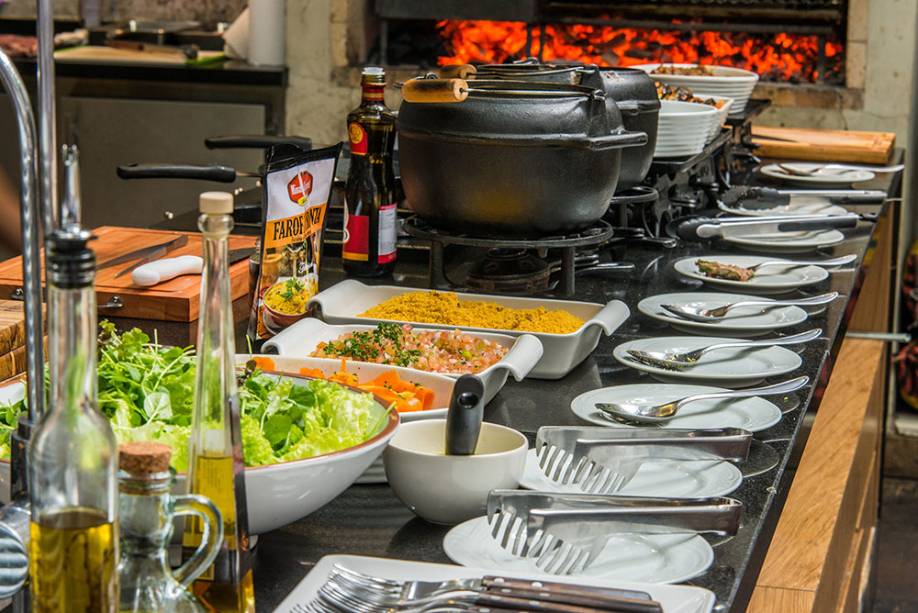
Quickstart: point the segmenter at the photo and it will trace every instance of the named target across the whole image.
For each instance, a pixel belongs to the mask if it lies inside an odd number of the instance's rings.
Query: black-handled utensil
[[[484,401],[484,388],[481,379],[474,375],[464,375],[456,381],[446,419],[445,447],[447,455],[472,455],[476,449],[483,417]]]
[[[698,216],[690,216],[675,219],[667,225],[667,232],[672,236],[688,241],[696,241],[725,236],[745,236],[787,232],[807,231],[837,228],[853,228],[862,217],[854,214],[842,216],[791,216],[767,218],[722,218]]]
[[[310,138],[297,136],[253,135],[229,135],[205,138],[204,144],[209,149],[245,148],[266,149],[274,146],[285,145],[292,145],[308,151],[312,149],[312,142]]]
[[[228,166],[214,164],[209,165],[151,163],[149,164],[139,164],[121,165],[117,167],[117,174],[119,178],[127,180],[134,179],[188,179],[230,183],[236,182],[237,177],[248,177],[261,178],[261,174],[240,171]]]
[[[794,196],[811,196],[824,197],[837,204],[880,204],[887,198],[887,194],[880,190],[781,190],[767,187],[749,186],[734,186],[725,191],[721,198],[724,204],[731,208],[740,207],[749,210],[765,210],[788,205]]]

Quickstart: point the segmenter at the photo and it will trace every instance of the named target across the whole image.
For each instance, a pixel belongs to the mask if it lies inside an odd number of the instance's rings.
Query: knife
[[[745,217],[735,221],[704,217],[690,219],[680,223],[676,229],[679,237],[685,240],[700,240],[718,237],[730,237],[769,234],[785,232],[793,232],[855,227],[860,219],[859,215],[844,215],[831,217],[821,216],[796,216],[750,219]]]
[[[201,274],[203,267],[203,259],[199,256],[188,255],[161,259],[146,263],[133,270],[131,277],[133,284],[142,287],[150,287],[182,275],[195,274]],[[233,250],[229,252],[229,265],[247,259],[254,253],[255,249],[250,247]]]
[[[115,274],[113,278],[118,278],[133,271],[136,268],[146,263],[154,261],[161,258],[168,253],[184,246],[188,243],[188,235],[183,235],[171,242],[152,248],[145,253],[135,262]]]
[[[188,235],[181,235],[167,241],[157,244],[137,249],[122,255],[109,259],[97,264],[96,268],[99,270],[134,260],[140,258],[164,248],[170,250],[187,244],[188,239]]]

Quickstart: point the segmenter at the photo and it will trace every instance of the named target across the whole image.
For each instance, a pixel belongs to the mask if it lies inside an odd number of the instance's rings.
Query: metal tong
[[[493,490],[488,497],[487,516],[492,536],[503,549],[516,556],[533,559],[537,567],[543,572],[560,575],[580,573],[598,557],[610,537],[617,534],[696,534],[735,535],[739,528],[742,502],[726,497],[690,500],[638,497],[611,497],[582,494],[556,494],[511,490]]]
[[[693,461],[705,460],[746,461],[752,440],[752,434],[737,427],[713,430],[676,430],[660,431],[635,429],[615,430],[603,427],[544,426],[537,431],[535,449],[540,468],[548,478],[562,485],[578,485],[583,492],[591,494],[612,494],[619,491],[631,481],[645,461],[649,459],[663,459]]]

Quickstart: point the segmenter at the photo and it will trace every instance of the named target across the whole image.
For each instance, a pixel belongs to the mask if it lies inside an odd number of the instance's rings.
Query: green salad
[[[241,426],[244,459],[247,466],[259,466],[306,458],[358,445],[378,433],[387,421],[387,413],[380,413],[373,395],[355,391],[329,381],[278,379],[248,367],[240,376]],[[102,321],[100,327],[98,366],[99,408],[109,419],[119,442],[142,440],[164,442],[173,448],[172,466],[179,472],[186,471],[194,396],[196,361],[193,348],[166,347],[151,341],[148,335],[137,328],[118,335],[113,323]],[[0,404],[0,458],[10,458],[9,436],[25,406],[24,400]]]

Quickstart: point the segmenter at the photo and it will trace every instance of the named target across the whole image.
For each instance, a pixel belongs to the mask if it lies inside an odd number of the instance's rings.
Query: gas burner
[[[568,297],[574,293],[578,248],[599,247],[613,239],[613,227],[603,220],[585,229],[565,235],[556,235],[537,238],[498,238],[477,236],[466,233],[456,233],[434,227],[414,215],[405,221],[403,226],[406,232],[416,238],[430,241],[429,285],[436,289],[447,289],[454,286],[447,278],[445,270],[444,247],[450,245],[489,249],[486,257],[475,264],[465,280],[465,285],[479,290],[521,294],[544,293],[552,288],[551,274],[558,270],[557,293]],[[560,261],[557,265],[547,260],[549,250],[560,251]]]
[[[478,261],[466,277],[465,281],[468,287],[483,291],[513,294],[532,294],[547,291],[550,285],[551,266],[547,261],[524,249],[491,248],[483,259]]]

